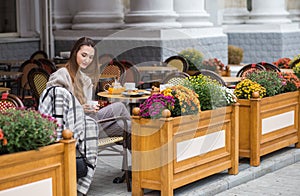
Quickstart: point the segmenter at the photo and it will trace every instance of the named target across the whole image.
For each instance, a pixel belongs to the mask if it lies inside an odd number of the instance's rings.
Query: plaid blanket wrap
[[[42,113],[55,117],[61,126],[57,129],[57,133],[58,139],[62,139],[62,130],[66,129],[70,129],[73,133],[74,138],[76,139],[76,143],[79,147],[82,153],[84,153],[84,133],[86,133],[86,156],[89,162],[96,168],[97,161],[98,139],[99,130],[98,125],[95,120],[90,117],[85,115],[83,108],[79,102],[69,91],[62,87],[50,87],[45,89],[40,97],[40,102],[38,110]],[[85,195],[87,193],[92,181],[95,171],[96,170],[88,167],[88,172],[87,176],[82,178],[78,179],[77,184],[77,190]]]

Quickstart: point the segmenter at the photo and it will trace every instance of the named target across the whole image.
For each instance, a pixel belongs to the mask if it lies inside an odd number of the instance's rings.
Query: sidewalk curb
[[[249,165],[249,160],[241,159],[239,166],[239,173],[236,175],[229,175],[226,171],[206,178],[185,186],[181,188],[175,190],[174,194],[187,196],[188,195],[203,195],[208,196],[217,194],[239,185],[258,178],[264,175],[275,171],[300,161],[300,149],[293,147],[288,147],[262,157],[260,166],[254,167]]]

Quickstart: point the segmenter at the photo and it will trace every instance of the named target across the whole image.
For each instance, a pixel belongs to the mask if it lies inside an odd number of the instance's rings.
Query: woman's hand
[[[96,105],[92,104],[87,104],[89,103],[85,104],[84,103],[83,108],[85,113],[89,113],[96,112],[100,109],[100,105],[97,103]]]

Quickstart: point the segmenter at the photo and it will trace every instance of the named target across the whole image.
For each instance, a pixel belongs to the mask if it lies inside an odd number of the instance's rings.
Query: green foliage
[[[244,52],[242,48],[232,45],[229,45],[228,48],[228,64],[235,64],[239,65],[242,61],[243,60],[243,56]]]
[[[278,73],[280,77],[281,77],[285,80],[285,84],[281,90],[282,93],[288,92],[292,92],[298,90],[300,87],[300,80],[294,73],[280,72]]]
[[[188,61],[189,65],[189,70],[200,70],[202,65],[202,63],[204,56],[201,52],[193,48],[190,48],[183,50],[178,54],[183,57]]]
[[[268,71],[254,71],[256,72],[252,72],[246,75],[246,77],[252,81],[257,83],[264,87],[266,90],[266,95],[267,97],[276,95],[277,94],[281,93],[281,90],[285,84],[284,81],[285,80],[276,73],[278,72]]]
[[[293,69],[294,72],[296,76],[300,79],[300,60],[298,63],[294,64]]]
[[[56,120],[52,117],[40,114],[39,112],[34,110],[16,109],[9,109],[0,112],[0,154],[15,153],[13,152],[26,151],[36,149],[40,147],[48,145],[52,143],[56,140],[56,129],[57,127]]]
[[[293,58],[289,63],[289,67],[293,69],[295,72],[294,68],[297,64],[299,67],[300,63],[300,54],[299,54]],[[295,68],[298,69],[300,68]]]
[[[230,90],[226,88],[221,86],[218,82],[213,80],[208,77],[201,74],[200,74],[196,76],[191,76],[183,81],[183,86],[185,86],[195,91],[196,94],[198,94],[201,107],[201,111],[215,109],[219,107],[223,107],[231,104],[235,102],[236,102],[235,96],[233,94]]]

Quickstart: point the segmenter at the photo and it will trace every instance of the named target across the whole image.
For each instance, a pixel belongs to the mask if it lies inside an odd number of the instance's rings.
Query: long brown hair
[[[88,46],[94,47],[95,45],[94,41],[90,38],[86,37],[82,37],[76,41],[71,51],[70,58],[67,63],[66,66],[72,80],[73,85],[74,89],[74,93],[77,98],[81,104],[84,104],[86,101],[85,94],[84,96],[83,89],[83,84],[80,72],[79,71],[80,66],[78,65],[77,60],[77,54],[81,47],[85,45]]]

